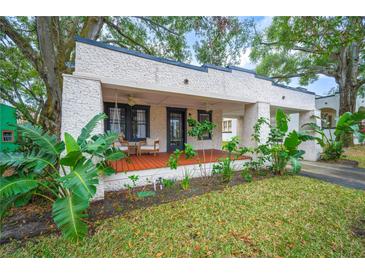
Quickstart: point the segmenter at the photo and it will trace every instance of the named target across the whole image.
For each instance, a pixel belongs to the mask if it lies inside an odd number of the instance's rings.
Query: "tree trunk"
[[[41,76],[45,84],[47,92],[47,99],[41,113],[40,123],[44,128],[60,137],[61,121],[61,111],[62,89],[62,85],[63,81],[62,77],[62,73],[65,69],[65,65],[62,56],[62,51],[60,41],[57,31],[59,17],[37,17],[36,20],[38,39],[40,53],[45,69],[45,73]]]
[[[340,95],[340,102],[339,115],[349,112],[354,113],[356,110],[356,103],[357,93],[359,86],[358,80],[359,66],[359,47],[357,43],[353,42],[352,44],[346,47],[341,50],[337,76],[335,81],[338,83]],[[344,143],[345,147],[353,145],[353,138],[352,134],[348,134],[344,139]]]

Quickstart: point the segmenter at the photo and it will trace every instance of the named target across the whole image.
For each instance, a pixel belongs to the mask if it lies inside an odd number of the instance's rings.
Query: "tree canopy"
[[[257,72],[274,78],[279,82],[289,83],[292,78],[298,77],[301,85],[306,85],[318,79],[319,75],[324,75],[335,79],[340,93],[340,114],[350,111],[355,112],[356,96],[364,90],[365,78],[365,17],[275,17],[271,25],[261,33],[257,33],[253,41],[253,47],[250,56],[251,60],[258,63],[256,68]]]
[[[165,57],[185,62],[191,62],[192,56],[186,36],[189,32],[196,34],[197,40],[194,47],[197,60],[202,63],[212,63],[216,65],[232,65],[237,63],[249,36],[248,21],[241,22],[235,17],[136,17],[0,17],[0,51],[1,56],[0,65],[0,98],[15,106],[23,119],[27,120],[57,134],[60,134],[63,73],[72,73],[72,66],[75,56],[75,44],[74,37],[79,36],[135,50],[152,55]]]

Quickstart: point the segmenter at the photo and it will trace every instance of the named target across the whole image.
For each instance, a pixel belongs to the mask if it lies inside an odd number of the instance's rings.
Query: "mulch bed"
[[[132,198],[127,190],[123,190],[115,192],[106,192],[104,200],[92,202],[88,211],[89,218],[85,220],[89,225],[89,230],[90,236],[95,232],[95,221],[106,219],[115,216],[119,216],[136,209],[144,208],[201,195],[213,191],[219,191],[224,189],[224,188],[245,183],[238,171],[232,181],[228,184],[222,183],[220,177],[216,176],[212,177],[208,180],[204,180],[200,178],[191,179],[190,189],[186,190],[181,189],[179,182],[168,188],[158,189],[155,196],[140,198]],[[8,215],[4,219],[0,237],[0,244],[7,243],[12,239],[21,240],[26,240],[32,237],[53,233],[60,233],[53,221],[51,215],[51,205],[39,200],[36,200],[26,206],[12,209]],[[141,191],[153,191],[153,185],[141,187],[133,189],[134,193]],[[273,176],[270,174],[264,175],[257,175],[252,180],[259,180]]]

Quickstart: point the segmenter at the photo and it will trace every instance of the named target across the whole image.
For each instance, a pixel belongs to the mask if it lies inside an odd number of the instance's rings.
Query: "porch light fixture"
[[[285,96],[282,96],[283,101],[285,98]]]
[[[189,84],[189,80],[188,79],[184,79],[184,84]]]
[[[130,95],[128,95],[128,105],[133,107],[136,103],[135,102],[134,98]]]

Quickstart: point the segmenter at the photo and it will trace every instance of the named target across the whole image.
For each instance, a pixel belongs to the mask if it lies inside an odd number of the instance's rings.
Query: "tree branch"
[[[105,19],[104,17],[91,16],[87,18],[87,19],[83,26],[82,31],[81,29],[80,36],[82,37],[94,40],[98,39],[100,35],[101,30],[103,26]]]
[[[31,108],[28,107],[30,106],[27,106],[14,100],[13,96],[9,95],[8,94],[6,90],[6,89],[1,86],[0,87],[0,98],[8,102],[13,106],[23,115],[26,120],[34,124],[35,122],[34,118],[29,111]]]
[[[318,54],[320,53],[316,50],[305,47],[299,46],[294,46],[293,45],[292,50],[300,51],[308,53]],[[262,42],[261,40],[260,44],[263,45],[268,46],[272,46],[279,45],[279,43],[277,42]]]
[[[118,26],[113,23],[109,20],[105,20],[106,24],[111,28],[113,29],[120,35],[131,42],[140,47],[144,49],[148,54],[152,54],[150,50],[145,45],[141,44],[132,38],[123,33]]]
[[[157,23],[150,19],[146,17],[140,16],[134,16],[134,17],[144,21],[152,25],[154,25],[176,36],[180,35],[179,34],[162,25]]]
[[[0,28],[18,47],[25,56],[30,61],[41,76],[41,77],[45,75],[44,67],[40,57],[39,59],[39,54],[33,49],[28,41],[23,37],[22,37],[5,17],[0,17]]]
[[[363,80],[359,80],[358,85],[357,84],[358,88],[363,87],[361,86],[365,84],[365,79],[361,79]]]

